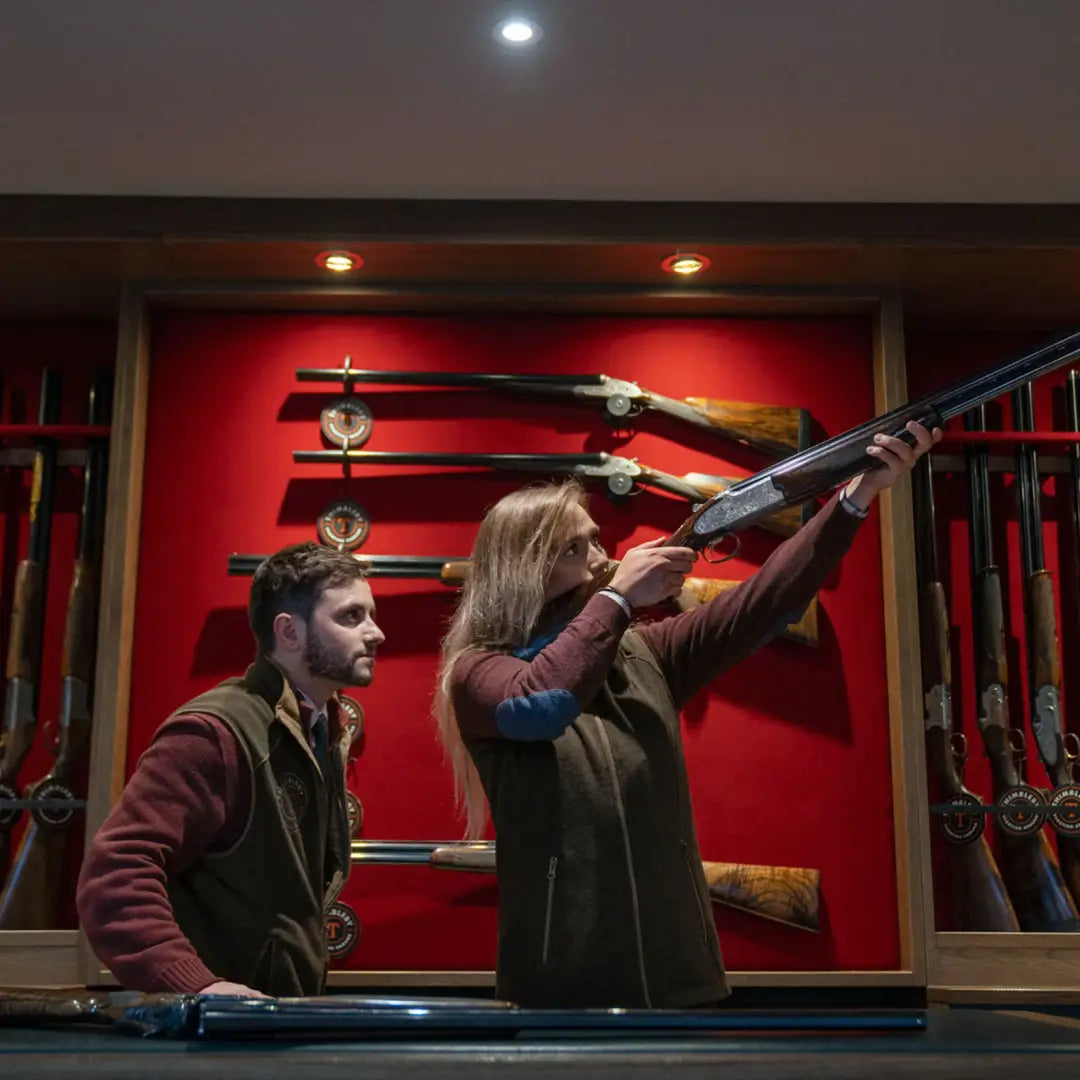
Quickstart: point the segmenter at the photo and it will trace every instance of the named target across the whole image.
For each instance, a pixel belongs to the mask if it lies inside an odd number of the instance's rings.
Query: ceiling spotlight
[[[703,255],[692,253],[676,253],[665,258],[661,264],[661,268],[667,272],[682,275],[692,275],[704,270],[711,265],[711,260]]]
[[[539,25],[527,19],[520,17],[512,17],[499,22],[495,28],[495,36],[501,43],[514,47],[521,47],[535,43],[542,36],[542,31]]]
[[[343,273],[360,268],[363,264],[363,259],[357,254],[342,250],[331,250],[319,253],[315,258],[316,264],[322,268],[337,273]]]

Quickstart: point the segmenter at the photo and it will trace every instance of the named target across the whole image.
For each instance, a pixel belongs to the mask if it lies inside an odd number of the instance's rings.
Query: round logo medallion
[[[1064,836],[1080,836],[1080,785],[1068,784],[1057,788],[1051,793],[1049,804],[1049,821],[1054,830]]]
[[[974,842],[982,835],[985,829],[985,819],[980,801],[975,795],[968,792],[961,792],[947,799],[945,805],[948,809],[941,814],[940,825],[941,831],[949,842],[957,844],[966,844]]]
[[[22,811],[13,807],[9,808],[0,806],[0,828],[10,828],[16,823]],[[20,798],[18,791],[10,783],[4,782],[0,784],[0,800],[16,800]]]
[[[1038,790],[1028,785],[1019,785],[1005,792],[997,801],[999,827],[1009,834],[1020,836],[1029,835],[1038,831],[1046,821],[1047,813],[1046,800]]]
[[[348,552],[358,549],[364,542],[369,532],[369,521],[366,510],[357,503],[350,500],[342,500],[329,505],[319,517],[316,523],[316,530],[320,542],[327,546]]]
[[[326,911],[326,934],[327,950],[331,959],[338,959],[347,955],[354,949],[360,937],[361,929],[357,914],[350,906],[337,900]]]
[[[372,430],[373,418],[369,408],[361,399],[354,397],[338,399],[321,411],[321,430],[328,441],[336,446],[355,450],[366,442]]]
[[[65,828],[71,821],[76,811],[72,808],[37,807],[33,811],[34,819],[44,827],[54,829]],[[33,791],[31,797],[36,800],[56,800],[75,801],[75,795],[68,786],[58,781],[52,780],[39,784]]]

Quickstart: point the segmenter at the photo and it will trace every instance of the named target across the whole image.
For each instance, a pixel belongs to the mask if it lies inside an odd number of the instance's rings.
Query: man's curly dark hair
[[[365,563],[348,553],[310,541],[285,547],[263,561],[255,571],[249,595],[248,618],[260,652],[271,653],[275,645],[273,621],[280,612],[298,615],[307,622],[317,601],[326,590],[345,586],[366,576]]]

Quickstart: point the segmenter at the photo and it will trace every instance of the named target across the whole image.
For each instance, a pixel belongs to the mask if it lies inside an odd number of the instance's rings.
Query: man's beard
[[[353,653],[348,653],[327,645],[323,642],[313,628],[309,628],[308,638],[304,649],[303,658],[311,675],[320,678],[346,686],[358,685],[354,669],[357,657]]]

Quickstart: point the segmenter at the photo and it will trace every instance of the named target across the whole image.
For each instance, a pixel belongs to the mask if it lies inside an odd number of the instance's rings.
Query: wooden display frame
[[[113,426],[96,679],[97,714],[92,741],[87,816],[87,837],[96,831],[122,788],[127,743],[133,626],[140,533],[152,314],[158,308],[254,310],[437,311],[464,305],[473,310],[609,313],[636,310],[677,314],[863,314],[873,325],[872,372],[876,412],[885,412],[907,400],[902,312],[899,298],[875,292],[837,289],[736,287],[637,291],[632,298],[620,289],[544,287],[536,298],[501,296],[497,285],[428,289],[196,286],[137,285],[125,288],[120,309]],[[932,935],[930,885],[917,614],[911,599],[915,594],[914,539],[907,481],[881,498],[883,588],[900,964],[894,971],[739,971],[730,976],[735,987],[921,987],[942,982],[935,969],[952,945],[963,955],[964,945],[937,940],[971,935]],[[79,930],[0,933],[0,973],[5,983],[25,985],[115,984],[91,952]],[[492,986],[492,971],[337,971],[331,975],[331,987],[385,987]],[[48,947],[49,964],[42,966],[41,947]]]

